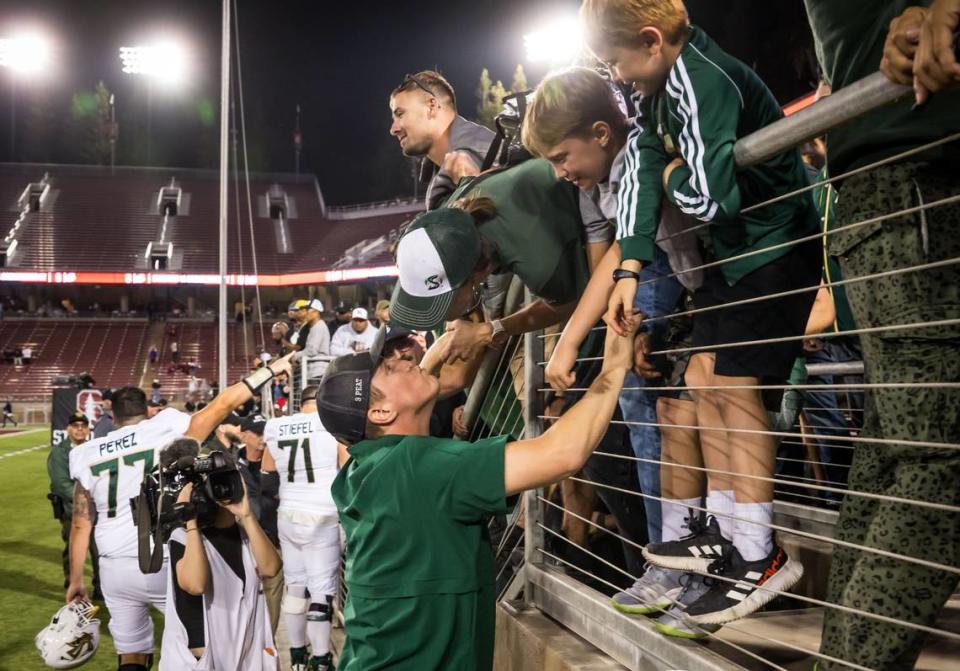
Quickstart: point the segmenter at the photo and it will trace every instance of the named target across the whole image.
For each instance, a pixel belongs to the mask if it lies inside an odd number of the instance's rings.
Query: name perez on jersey
[[[138,446],[136,433],[131,433],[121,438],[104,443],[99,446],[99,453],[101,456],[105,454],[113,454],[134,447]]]

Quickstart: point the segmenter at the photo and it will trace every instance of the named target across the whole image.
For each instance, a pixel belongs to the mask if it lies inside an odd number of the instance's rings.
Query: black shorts
[[[697,347],[803,335],[817,292],[815,288],[808,291],[778,298],[697,313],[693,320],[693,346]],[[733,286],[728,285],[718,266],[709,270],[702,285],[694,294],[694,307],[700,309],[801,288],[818,286],[822,270],[822,247],[819,239],[797,245],[787,254],[745,275]],[[755,377],[763,384],[782,384],[788,379],[795,360],[802,352],[802,339],[787,341],[715,349],[715,374],[733,377]]]

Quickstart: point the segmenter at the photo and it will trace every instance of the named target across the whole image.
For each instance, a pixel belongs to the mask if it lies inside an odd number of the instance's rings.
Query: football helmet
[[[59,609],[49,624],[36,635],[35,644],[43,661],[48,667],[56,669],[71,669],[79,666],[87,661],[95,654],[100,642],[100,620],[93,618],[100,608],[87,601],[79,600],[70,603]]]

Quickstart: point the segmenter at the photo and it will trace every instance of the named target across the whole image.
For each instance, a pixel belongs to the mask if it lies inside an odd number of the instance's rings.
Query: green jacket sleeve
[[[74,483],[70,476],[69,463],[69,438],[53,447],[48,455],[47,468],[50,481],[50,489],[51,493],[61,498],[67,515],[72,515],[72,503],[74,487]]]
[[[623,260],[653,261],[655,238],[659,222],[663,169],[669,161],[651,123],[649,114],[641,114],[628,136],[623,171],[617,195],[617,238]]]
[[[686,165],[674,169],[667,182],[666,197],[682,211],[703,221],[730,219],[738,216],[741,205],[741,197],[735,174],[734,149],[739,118],[743,103],[740,91],[725,73],[711,63],[690,62],[680,58],[671,73],[667,87],[668,103],[682,123],[679,146]]]

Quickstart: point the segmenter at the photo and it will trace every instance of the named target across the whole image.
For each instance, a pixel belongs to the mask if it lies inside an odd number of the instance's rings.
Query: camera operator
[[[184,436],[202,440],[238,405],[243,403],[278,372],[289,369],[288,357],[271,362],[271,368],[260,369],[223,391],[204,409],[190,415],[169,407],[148,420],[146,394],[139,387],[125,387],[115,393],[112,403],[116,429],[107,436],[89,441],[70,450],[70,474],[75,482],[73,524],[70,536],[70,582],[66,595],[66,602],[88,598],[83,579],[84,564],[94,529],[100,557],[101,587],[111,618],[109,627],[119,659],[119,671],[145,671],[151,667],[154,640],[150,606],[163,610],[167,562],[159,556],[157,573],[142,573],[140,567],[138,531],[131,513],[130,500],[140,493],[145,474],[151,472],[163,449],[172,439]]]
[[[276,670],[278,661],[260,579],[276,576],[281,568],[280,556],[252,513],[244,480],[237,477],[243,492],[238,500],[217,500],[215,506],[209,505],[209,486],[199,498],[193,480],[184,485],[177,499],[177,510],[185,525],[174,529],[168,543],[172,571],[167,582],[165,625],[161,650],[160,670],[214,669]],[[200,443],[188,437],[174,441],[161,457],[162,467],[170,467],[173,460],[183,464],[184,454],[198,455]],[[219,452],[220,459],[237,471],[236,458],[228,452]]]

